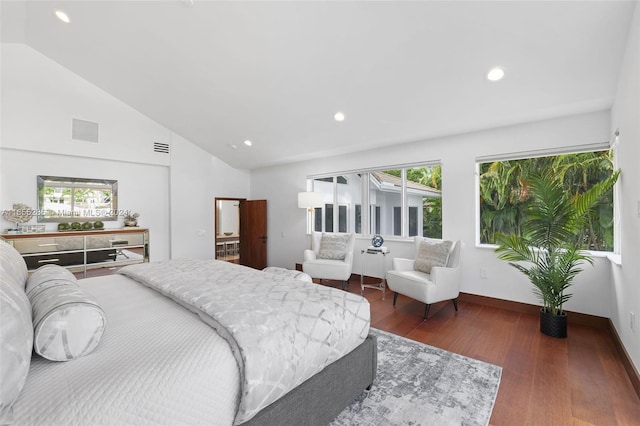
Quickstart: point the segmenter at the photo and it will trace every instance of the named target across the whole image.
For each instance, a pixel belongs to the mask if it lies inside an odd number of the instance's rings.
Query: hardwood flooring
[[[583,325],[569,324],[568,339],[552,338],[539,333],[538,316],[460,301],[457,314],[451,301],[432,305],[428,321],[423,321],[424,304],[400,295],[395,308],[393,304],[393,293],[388,291],[384,301],[379,290],[365,288],[365,296],[371,304],[371,326],[453,352],[501,366],[503,370],[500,386],[490,422],[493,425],[640,425],[640,400],[636,394],[612,339],[608,331]],[[352,280],[346,290],[360,294],[359,280]]]

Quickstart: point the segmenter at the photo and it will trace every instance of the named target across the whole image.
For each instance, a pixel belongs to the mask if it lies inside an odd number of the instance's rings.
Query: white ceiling
[[[334,2],[208,1],[101,1],[44,1],[14,2],[2,0],[2,42],[24,42],[236,168],[253,168],[546,118],[610,108],[615,94],[618,74],[635,1],[374,1]],[[503,81],[491,84],[485,77],[489,68],[498,65],[507,70]],[[56,9],[65,10],[72,23],[64,24],[53,15]],[[340,109],[346,116],[345,122],[335,122],[332,115]],[[250,149],[242,144],[246,138],[254,142]]]

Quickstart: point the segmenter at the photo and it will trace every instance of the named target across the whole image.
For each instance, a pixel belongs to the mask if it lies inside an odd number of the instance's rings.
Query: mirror
[[[235,263],[239,263],[240,255],[240,217],[239,204],[242,199],[228,198],[216,198],[215,201],[216,208],[215,212],[216,216],[215,225],[216,255],[216,259]]]
[[[37,176],[38,210],[38,222],[57,222],[89,220],[114,221],[118,219],[117,200],[117,180],[93,179],[47,176]]]

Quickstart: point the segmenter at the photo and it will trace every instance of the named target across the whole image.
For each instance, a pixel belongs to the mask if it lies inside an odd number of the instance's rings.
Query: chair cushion
[[[329,234],[323,233],[322,236],[318,253],[318,259],[343,260],[345,259],[347,252],[347,247],[350,236],[349,234]]]
[[[323,279],[344,280],[348,280],[351,275],[351,265],[345,262],[341,261],[326,259],[317,259],[315,260],[308,260],[303,263],[303,271],[314,278]]]
[[[445,266],[447,262],[453,243],[450,241],[435,242],[424,240],[420,244],[415,260],[414,269],[418,271],[430,274],[432,267]]]

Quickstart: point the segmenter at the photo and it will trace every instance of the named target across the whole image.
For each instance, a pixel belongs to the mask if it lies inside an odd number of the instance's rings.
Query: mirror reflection
[[[240,199],[216,198],[216,259],[235,263],[239,263],[240,253],[240,234],[239,236],[240,218],[239,209]]]
[[[63,222],[69,220],[100,220],[104,221],[117,220],[117,180],[76,178],[47,176],[37,176],[38,206],[38,222]]]

